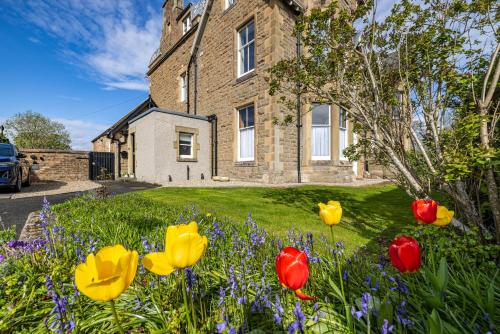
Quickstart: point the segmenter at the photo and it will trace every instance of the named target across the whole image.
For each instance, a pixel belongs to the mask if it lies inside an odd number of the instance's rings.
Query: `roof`
[[[156,103],[152,99],[150,95],[149,97],[136,107],[120,119],[110,127],[93,139],[91,142],[95,142],[100,138],[104,136],[109,137],[113,136],[116,132],[120,131],[123,127],[127,125],[130,119],[137,116],[151,108],[157,107]]]
[[[183,112],[179,112],[161,108],[154,107],[139,115],[133,118],[128,121],[128,124],[131,124],[137,121],[142,118],[147,116],[152,113],[155,112],[173,115],[176,116],[188,118],[201,120],[204,121],[209,121],[209,118],[205,116],[190,114]]]

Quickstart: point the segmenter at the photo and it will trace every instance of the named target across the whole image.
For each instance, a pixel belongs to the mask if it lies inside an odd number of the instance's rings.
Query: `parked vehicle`
[[[22,186],[31,186],[31,178],[32,166],[26,159],[26,155],[18,151],[14,145],[10,144],[0,144],[0,187],[8,187],[17,192],[21,191]]]

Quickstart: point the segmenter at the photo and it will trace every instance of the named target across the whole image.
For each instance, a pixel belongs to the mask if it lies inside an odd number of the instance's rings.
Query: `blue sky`
[[[29,110],[41,113],[66,125],[72,136],[73,149],[90,149],[90,140],[147,97],[148,84],[145,74],[150,57],[159,45],[162,19],[162,0],[121,0],[117,1],[95,0],[36,0],[32,1],[0,0],[0,102],[0,122],[17,113]]]
[[[41,113],[64,124],[70,132],[73,149],[91,149],[90,140],[100,133],[141,102],[148,96],[148,83],[145,75],[150,57],[159,45],[162,20],[162,0],[0,0],[0,124],[7,118],[15,114],[29,110]],[[385,13],[394,0],[379,1],[379,13]]]

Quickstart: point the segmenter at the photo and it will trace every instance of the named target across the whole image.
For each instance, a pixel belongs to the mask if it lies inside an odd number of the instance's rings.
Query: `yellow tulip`
[[[197,263],[204,254],[208,244],[207,237],[198,235],[198,226],[196,222],[192,222],[188,224],[182,224],[174,226],[168,226],[166,234],[165,251],[157,253],[150,253],[143,258],[143,263],[145,268],[154,273],[160,275],[168,275],[177,269],[190,267]]]
[[[454,215],[454,211],[450,210],[443,206],[438,206],[437,210],[436,221],[433,222],[433,225],[440,226],[444,226],[449,225]]]
[[[321,203],[318,205],[320,209],[319,214],[322,221],[326,224],[330,226],[339,224],[341,220],[342,214],[342,208],[340,202],[336,201],[329,201],[327,204]]]
[[[78,265],[75,272],[75,282],[77,287],[83,294],[92,299],[98,301],[110,301],[118,297],[128,288],[135,278],[138,262],[138,253],[135,251],[128,251],[121,245],[103,247],[96,255],[92,254],[88,255],[85,263]]]

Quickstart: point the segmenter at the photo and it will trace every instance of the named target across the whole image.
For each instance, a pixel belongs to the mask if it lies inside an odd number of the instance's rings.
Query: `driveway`
[[[30,212],[36,211],[41,209],[43,198],[44,196],[38,196],[18,198],[11,198],[12,194],[2,191],[0,194],[0,225],[7,227],[15,226],[17,235],[19,235]],[[113,195],[142,190],[151,189],[157,187],[157,186],[151,184],[138,182],[104,181],[106,182],[99,182],[108,188],[109,194]],[[82,191],[51,195],[47,195],[46,197],[51,204],[58,204],[92,190],[88,190],[82,192]]]

